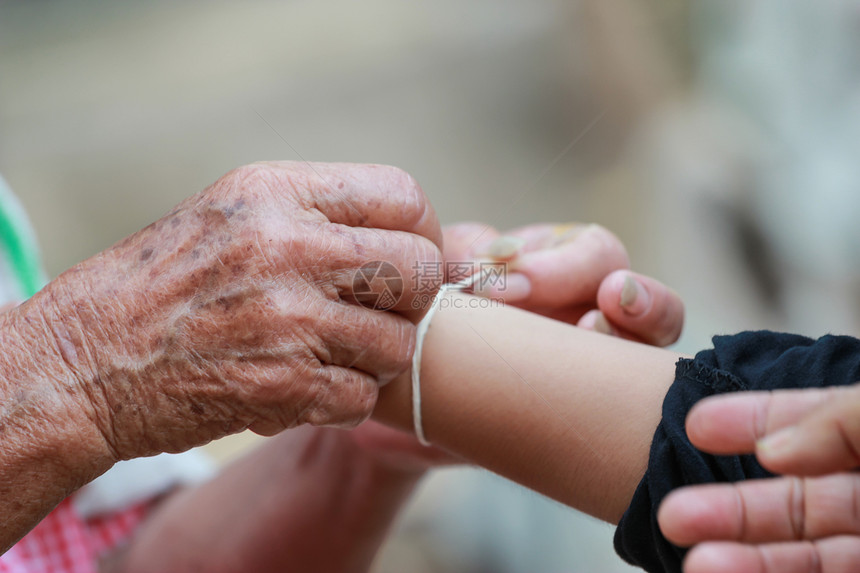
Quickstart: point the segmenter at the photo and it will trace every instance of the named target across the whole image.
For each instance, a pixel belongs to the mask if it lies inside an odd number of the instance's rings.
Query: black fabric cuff
[[[847,385],[860,381],[860,340],[842,336],[826,336],[816,341],[802,336],[761,331],[714,337],[714,349],[701,352],[693,359],[682,359],[677,362],[675,380],[664,400],[661,421],[653,437],[648,467],[616,531],[614,543],[617,553],[628,562],[651,572],[680,572],[686,549],[672,545],[663,537],[656,520],[661,500],[673,490],[686,485],[764,478],[773,476],[758,464],[754,456],[715,456],[699,452],[687,439],[684,425],[687,414],[694,404],[705,397],[730,392]]]

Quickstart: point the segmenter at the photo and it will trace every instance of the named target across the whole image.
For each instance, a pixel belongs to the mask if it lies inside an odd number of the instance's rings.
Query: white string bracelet
[[[429,310],[417,326],[415,347],[413,356],[411,377],[412,385],[412,396],[413,422],[415,435],[420,443],[425,446],[431,446],[424,433],[422,421],[422,415],[420,381],[420,370],[422,361],[423,343],[434,315],[440,306],[442,300],[450,289],[464,289],[473,285],[483,274],[488,269],[484,269],[457,283],[447,283],[442,285],[431,303]]]

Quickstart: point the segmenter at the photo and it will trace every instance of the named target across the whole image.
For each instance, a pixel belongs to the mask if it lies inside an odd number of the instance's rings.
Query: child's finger
[[[508,262],[506,280],[489,286],[480,293],[493,298],[500,298],[528,309],[557,309],[585,304],[593,304],[600,284],[604,277],[616,269],[627,268],[629,261],[626,251],[620,240],[607,230],[597,225],[589,225],[568,235],[562,234],[565,239],[549,248],[529,249],[541,244],[552,227],[534,226],[520,231],[524,242],[521,252]]]
[[[684,305],[679,295],[658,281],[642,275],[625,270],[610,273],[601,283],[597,297],[598,306],[609,321],[619,330],[629,333],[632,337],[653,345],[666,346],[677,341],[683,327],[684,317]]]
[[[852,469],[860,467],[860,385],[834,392],[824,402],[804,416],[797,424],[786,427],[776,433],[770,433],[756,444],[756,455],[763,466],[776,473],[786,473],[796,475],[818,475]]]
[[[729,542],[717,542],[702,544],[691,550],[684,561],[684,573],[797,573],[846,573],[860,570],[860,538],[853,536],[840,536],[813,542],[793,542],[759,545],[751,545]]]
[[[588,311],[580,318],[576,324],[578,328],[589,330],[612,336],[620,336],[619,332],[613,325],[608,322],[602,312],[596,309],[593,309]]]
[[[665,537],[677,545],[688,546],[705,541],[735,541],[747,543],[766,543],[797,540],[814,540],[837,535],[860,534],[860,521],[854,510],[855,489],[860,488],[860,476],[849,472],[814,478],[778,478],[740,482],[735,484],[717,484],[683,488],[671,493],[662,503],[658,513],[658,521]]]
[[[824,388],[825,389],[789,390],[770,392],[744,392],[706,398],[695,405],[687,416],[686,425],[687,436],[696,447],[710,453],[723,455],[751,453],[755,451],[757,441],[770,434],[797,423],[807,414],[834,396],[845,392],[845,388]]]
[[[577,322],[567,320],[568,323],[575,324],[579,328],[644,344],[651,344],[632,333],[621,329],[608,320],[604,314],[598,309],[592,309],[585,312]],[[551,319],[556,317],[548,315]]]

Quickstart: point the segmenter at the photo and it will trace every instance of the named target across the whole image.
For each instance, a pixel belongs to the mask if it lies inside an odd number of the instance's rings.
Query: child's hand
[[[683,488],[667,497],[658,513],[661,530],[671,542],[684,546],[701,543],[685,560],[686,573],[711,573],[739,571],[758,573],[819,571],[823,573],[860,570],[860,516],[858,506],[860,476],[854,471],[860,463],[860,385],[847,388],[835,388],[741,393],[709,398],[694,406],[687,419],[687,432],[694,446],[715,454],[755,454],[764,467],[774,472],[794,476],[729,484],[720,484]]]
[[[444,228],[444,256],[450,268],[457,268],[456,263],[464,263],[463,268],[480,261],[507,262],[507,279],[476,293],[588,329],[664,347],[678,340],[683,325],[684,308],[680,297],[672,290],[655,280],[630,271],[627,252],[620,240],[607,230],[597,225],[566,225],[540,224],[523,227],[502,234],[488,225],[477,223],[461,223]],[[449,276],[447,280],[456,280],[464,276]]]

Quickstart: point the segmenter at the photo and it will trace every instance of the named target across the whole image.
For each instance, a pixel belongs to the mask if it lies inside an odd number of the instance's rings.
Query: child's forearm
[[[660,419],[663,398],[673,379],[675,353],[590,332],[509,307],[475,308],[479,299],[460,294],[447,296],[446,304],[435,316],[425,342],[421,378],[424,430],[429,440],[473,462],[574,507],[613,523],[619,520],[646,468],[651,438]],[[382,390],[375,418],[405,429],[412,429],[410,381],[407,374]]]

